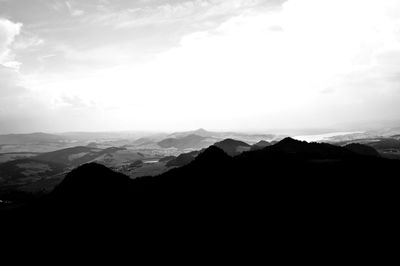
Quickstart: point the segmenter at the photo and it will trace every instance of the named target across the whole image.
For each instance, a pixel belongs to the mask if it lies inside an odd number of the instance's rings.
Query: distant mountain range
[[[167,148],[188,149],[201,149],[209,146],[213,144],[212,140],[208,140],[206,139],[208,138],[193,134],[176,138],[168,138],[156,143],[161,147],[163,148]]]
[[[191,131],[180,132],[176,132],[169,135],[167,136],[170,138],[182,138],[191,135],[195,135],[200,136],[205,138],[214,137],[219,135],[222,133],[208,131],[202,128],[199,129]]]
[[[138,143],[150,143],[157,148],[152,147],[148,153],[147,158],[152,158],[152,162],[159,160],[160,164],[151,167],[145,163],[146,156],[142,153],[140,149],[120,147],[99,148],[102,144],[90,143],[86,146],[79,146],[38,154],[20,154],[10,155],[11,160],[6,164],[0,164],[0,187],[19,187],[30,188],[33,184],[36,191],[43,186],[46,190],[50,189],[61,180],[60,174],[73,168],[89,162],[97,162],[135,177],[150,174],[158,174],[166,171],[170,168],[182,167],[190,163],[207,148],[213,145],[219,148],[230,156],[237,156],[244,152],[262,150],[271,146],[277,147],[282,143],[275,140],[270,141],[261,140],[251,145],[243,141],[229,138],[222,140],[212,137],[205,137],[214,135],[216,132],[209,132],[201,129],[186,133],[198,133],[204,136],[182,133],[174,133],[176,137],[167,138],[155,143],[158,137],[154,137],[138,139]],[[363,145],[352,141],[335,143],[354,153],[378,157],[382,156],[390,158],[396,158],[400,141],[394,138],[380,138],[376,139],[359,140]],[[164,160],[162,149],[172,149],[179,150],[172,153],[167,152]],[[34,134],[37,140],[45,138],[44,134]],[[17,138],[27,140],[35,137],[32,136],[25,136]],[[51,176],[56,176],[55,182],[50,182]],[[143,166],[149,166],[138,172],[137,169]],[[52,136],[49,141],[58,140]],[[134,164],[140,161],[140,167]],[[29,157],[21,159],[24,155]],[[135,169],[135,173],[131,172]]]
[[[140,139],[134,142],[137,145],[148,145],[155,144],[162,148],[175,148],[181,150],[188,150],[186,149],[196,150],[206,148],[212,145],[217,142],[223,141],[225,139],[236,139],[245,142],[254,143],[258,142],[262,140],[271,140],[269,141],[280,139],[283,137],[271,134],[249,134],[229,132],[215,132],[207,131],[203,129],[199,129],[194,131],[180,132],[172,133],[165,138],[158,141],[153,139],[145,138]]]
[[[400,161],[383,158],[373,147],[364,144],[342,143],[335,145],[324,143],[309,143],[289,138],[285,138],[277,142],[271,141],[247,143],[236,139],[217,140],[215,144],[201,150],[174,156],[165,156],[165,163],[177,163],[163,174],[132,179],[101,164],[91,163],[80,165],[61,178],[52,192],[35,196],[21,196],[17,201],[9,203],[7,198],[0,198],[0,213],[3,232],[8,232],[21,243],[25,244],[17,234],[25,236],[34,233],[34,240],[50,236],[63,241],[70,236],[75,241],[86,235],[94,242],[108,235],[126,237],[125,246],[130,248],[129,243],[135,241],[142,245],[142,239],[153,241],[158,237],[170,234],[165,239],[170,243],[180,237],[197,242],[205,247],[219,238],[233,245],[253,243],[264,249],[260,244],[268,240],[273,247],[288,244],[308,249],[307,243],[326,243],[331,247],[354,251],[355,242],[358,247],[369,246],[373,243],[390,243],[380,236],[392,236],[397,224],[399,178],[396,174],[400,168]],[[64,165],[75,166],[104,153],[104,149],[85,146],[37,156],[46,162],[35,159],[11,161],[0,165],[0,176],[3,182],[6,175],[14,170],[22,174],[16,181],[23,182],[28,176],[34,179],[65,170]],[[96,158],[118,160],[125,158],[127,150],[117,148]],[[130,161],[132,167],[143,165],[143,160],[138,159]],[[41,182],[51,182],[52,179],[45,179]],[[111,241],[112,246],[119,242]],[[20,197],[14,194],[13,199]],[[311,252],[315,256],[315,248]],[[324,244],[321,249],[328,247]]]
[[[272,140],[281,139],[285,136],[281,135],[271,134],[253,134],[249,133],[227,132],[218,132],[208,131],[201,128],[193,131],[179,132],[173,133],[168,136],[170,138],[181,138],[186,137],[190,135],[195,135],[200,136],[204,138],[211,138],[220,141],[230,138],[233,139],[237,139],[246,142],[253,143],[257,142],[261,140]]]
[[[236,140],[230,139],[225,139],[225,140],[218,142],[214,143],[213,145],[219,148],[227,154],[231,156],[235,156],[245,151],[249,151],[252,147],[250,145],[244,142]],[[202,150],[185,153],[180,154],[179,156],[168,161],[167,166],[172,167],[180,167],[188,164],[194,160],[198,155],[202,153],[205,149],[202,149]]]
[[[29,134],[16,134],[0,135],[0,145],[13,144],[36,144],[53,143],[57,143],[64,142],[68,139],[66,138],[58,135],[42,133],[33,133]]]
[[[127,199],[131,197],[136,200],[144,197],[151,200],[146,203],[146,207],[159,203],[158,199],[164,198],[162,205],[170,204],[179,198],[186,200],[179,203],[178,207],[186,206],[187,201],[197,206],[203,199],[207,205],[212,202],[218,205],[222,197],[230,197],[231,202],[236,202],[235,195],[225,193],[223,187],[234,189],[250,189],[254,195],[246,194],[251,197],[256,196],[262,199],[265,195],[260,190],[270,193],[272,188],[278,189],[272,193],[276,196],[278,191],[291,198],[310,193],[315,196],[319,196],[321,200],[326,200],[338,191],[356,192],[355,188],[368,186],[372,182],[379,186],[380,181],[391,182],[395,180],[390,171],[400,166],[400,161],[394,161],[372,156],[361,155],[358,145],[356,152],[352,151],[354,147],[340,147],[328,144],[308,143],[287,138],[274,145],[268,146],[260,150],[245,152],[233,157],[230,156],[221,149],[214,145],[201,152],[187,165],[170,171],[157,177],[147,177],[131,180],[121,175],[117,179],[113,178],[114,173],[105,167],[94,164],[85,165],[71,172],[52,194],[58,197],[72,197],[82,205],[88,196],[94,205],[104,197],[113,202],[121,196]],[[356,195],[345,195],[345,197],[353,197]],[[120,186],[119,179],[125,184]],[[78,211],[80,205],[74,206]],[[208,191],[204,196],[202,191]],[[224,142],[231,143],[231,139]],[[205,199],[205,195],[212,198]],[[312,205],[319,205],[315,201]],[[286,192],[280,189],[289,189]],[[155,208],[160,211],[159,207]]]
[[[395,221],[399,182],[396,172],[400,169],[400,161],[385,159],[381,157],[359,154],[371,150],[361,146],[340,147],[328,144],[308,143],[286,138],[276,144],[252,151],[248,151],[232,157],[215,145],[203,150],[189,163],[157,176],[132,179],[96,163],[85,164],[71,171],[51,193],[25,203],[21,203],[13,208],[0,208],[3,226],[15,237],[15,232],[25,235],[34,231],[40,236],[53,235],[62,240],[69,236],[78,237],[90,233],[103,239],[105,235],[129,236],[129,240],[147,239],[169,234],[168,241],[182,236],[195,241],[201,239],[209,241],[220,235],[226,242],[240,239],[246,243],[255,237],[261,241],[270,240],[274,246],[292,239],[298,239],[298,244],[303,246],[306,240],[320,244],[321,238],[332,246],[347,246],[353,253],[354,241],[348,244],[345,240],[350,236],[369,246],[370,241],[381,243],[376,236],[389,235],[397,225]]]

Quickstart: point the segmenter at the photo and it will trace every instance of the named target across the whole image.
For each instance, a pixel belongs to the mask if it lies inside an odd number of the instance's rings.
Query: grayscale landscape
[[[73,255],[76,247],[82,244],[85,255],[92,246],[96,251],[89,262],[108,254],[113,247],[125,246],[131,263],[140,252],[132,245],[137,244],[151,251],[153,257],[162,257],[154,247],[162,242],[163,249],[172,248],[173,241],[198,251],[214,246],[222,257],[221,246],[230,249],[226,262],[248,248],[269,260],[269,252],[276,256],[281,264],[309,264],[311,259],[321,264],[364,264],[362,258],[370,264],[387,265],[384,260],[395,247],[398,229],[400,150],[400,0],[43,0],[0,0],[0,241],[18,252],[21,257],[29,257],[21,248],[42,248],[34,255],[44,261],[51,253],[47,247],[38,244],[40,239],[64,254],[51,262],[56,265]],[[174,253],[181,257],[187,252],[177,247]],[[205,255],[200,254],[185,263],[196,262]],[[251,253],[243,264],[254,264],[248,259],[258,257]],[[72,240],[68,248],[60,248],[67,240]],[[374,254],[379,258],[374,264],[371,258]],[[9,233],[14,244],[5,237]],[[387,253],[378,254],[380,248]],[[85,263],[79,259],[73,263]]]

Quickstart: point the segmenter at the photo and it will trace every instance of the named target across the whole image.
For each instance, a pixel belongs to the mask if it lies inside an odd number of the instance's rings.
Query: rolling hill
[[[143,156],[136,152],[127,150],[126,148],[112,147],[104,149],[94,148],[86,146],[77,146],[79,147],[74,147],[55,151],[38,155],[34,159],[46,162],[51,162],[63,164],[69,166],[78,166],[82,164],[94,161],[110,166],[118,165],[125,161],[131,161],[143,158]]]
[[[184,153],[183,153],[176,157],[168,161],[166,164],[167,167],[180,167],[188,164],[194,160],[202,151],[192,151],[194,152]]]
[[[231,156],[235,156],[245,151],[249,151],[251,147],[250,145],[244,142],[232,139],[226,139],[224,140],[216,143],[213,145],[219,148],[229,155]]]
[[[362,155],[378,157],[380,157],[380,155],[378,151],[372,147],[370,147],[370,146],[357,143],[353,143],[349,144],[344,146],[344,147],[349,150],[355,153]]]
[[[0,191],[15,190],[33,183],[44,180],[61,173],[67,169],[67,165],[54,162],[46,162],[31,158],[27,158],[25,159],[20,159],[0,164]]]
[[[251,150],[257,150],[262,149],[268,146],[272,145],[273,144],[264,140],[262,140],[252,145]]]
[[[177,138],[168,138],[161,141],[157,143],[160,147],[165,148],[176,148],[181,150],[188,149],[199,149],[210,146],[213,142],[204,137],[197,135],[192,134],[183,137]]]
[[[32,133],[30,134],[16,134],[0,135],[0,144],[14,144],[18,145],[33,144],[59,143],[62,143],[68,140],[62,136],[44,133]]]

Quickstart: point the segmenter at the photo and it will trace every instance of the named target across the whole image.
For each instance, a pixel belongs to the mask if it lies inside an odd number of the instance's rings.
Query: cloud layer
[[[8,94],[8,101],[16,106],[5,113],[3,106],[3,121],[7,118],[35,121],[23,130],[91,130],[146,129],[176,130],[202,127],[218,129],[265,130],[271,128],[332,127],[357,121],[396,120],[400,111],[400,74],[398,67],[400,60],[400,2],[393,0],[315,0],[261,1],[253,0],[137,1],[56,1],[46,9],[48,21],[20,13],[17,21],[22,21],[24,25],[5,18],[0,21],[0,75],[7,84],[0,93],[0,99]],[[19,93],[11,96],[10,92],[19,87]],[[34,110],[27,115],[26,109]]]

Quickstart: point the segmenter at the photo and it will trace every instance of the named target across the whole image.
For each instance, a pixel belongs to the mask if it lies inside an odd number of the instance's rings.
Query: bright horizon
[[[0,134],[37,132],[110,131],[147,131],[168,132],[192,130],[202,128],[212,131],[268,132],[273,130],[314,129],[330,129],[334,131],[361,130],[376,125],[393,125],[399,121],[400,103],[400,2],[395,0],[183,0],[176,1],[156,0],[127,1],[90,0],[86,1],[66,0],[0,0]]]

